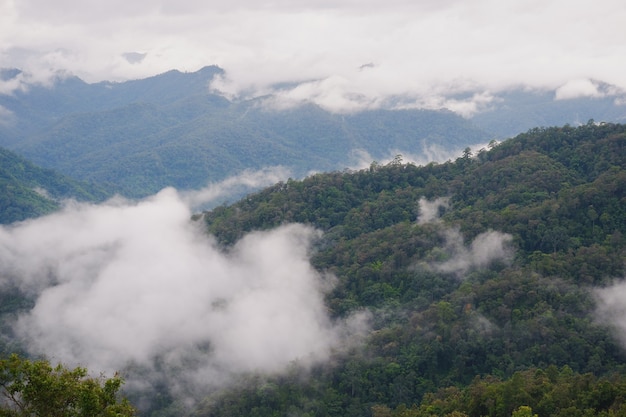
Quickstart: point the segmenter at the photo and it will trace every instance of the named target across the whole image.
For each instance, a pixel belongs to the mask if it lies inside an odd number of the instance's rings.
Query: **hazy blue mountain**
[[[499,138],[509,138],[535,127],[542,127],[561,126],[567,124],[574,126],[585,124],[590,120],[620,123],[626,122],[626,100],[621,106],[619,97],[608,95],[601,97],[585,97],[555,100],[555,91],[529,91],[517,89],[497,94],[498,98],[491,106],[489,110],[478,113],[472,117],[471,121],[481,128],[493,134]]]
[[[12,112],[16,122],[0,129],[0,144],[8,147],[36,163],[75,178],[114,185],[122,193],[131,196],[141,196],[153,193],[166,186],[181,188],[196,188],[246,169],[280,165],[292,168],[295,177],[312,171],[343,169],[357,162],[352,153],[357,150],[367,152],[372,159],[388,158],[394,151],[419,155],[432,146],[445,150],[462,148],[470,144],[487,142],[490,137],[468,121],[448,111],[404,110],[378,110],[349,115],[333,114],[314,105],[307,105],[280,111],[268,109],[261,99],[233,102],[209,92],[208,84],[221,70],[216,67],[207,67],[197,72],[188,74],[172,71],[148,79],[117,83],[86,84],[74,76],[60,80],[52,87],[36,87],[7,96],[0,96],[0,105]]]
[[[214,75],[223,72],[218,68],[210,65],[194,73],[184,74],[178,71],[172,71],[149,78],[119,83],[107,82],[89,84],[74,76],[59,76],[51,87],[31,83],[26,91],[19,89],[8,95],[0,95],[0,106],[11,111],[14,123],[9,125],[0,123],[0,137],[4,145],[16,143],[36,132],[44,131],[64,117],[72,114],[105,111],[126,106],[132,103],[145,103],[168,104],[206,90],[208,83]],[[10,80],[20,75],[22,71],[15,69],[5,69],[0,72],[0,80]]]
[[[554,100],[554,93],[529,92],[518,90],[500,94],[488,110],[466,119],[446,110],[374,110],[351,114],[334,114],[312,104],[281,110],[268,109],[263,99],[230,101],[209,91],[209,85],[215,76],[224,74],[220,68],[211,65],[191,74],[171,71],[149,78],[118,83],[105,82],[89,84],[76,77],[61,77],[51,86],[34,85],[9,95],[0,95],[0,144],[38,164],[74,178],[112,185],[126,196],[146,196],[168,185],[180,188],[198,188],[210,181],[217,181],[246,169],[280,165],[290,167],[296,177],[315,171],[341,170],[357,163],[359,151],[366,158],[380,160],[401,153],[425,159],[435,153],[456,150],[494,139],[510,137],[534,127],[585,123],[592,118],[598,121],[622,121],[626,107],[616,105],[613,98]],[[0,75],[5,81],[20,76],[19,70],[4,70]]]

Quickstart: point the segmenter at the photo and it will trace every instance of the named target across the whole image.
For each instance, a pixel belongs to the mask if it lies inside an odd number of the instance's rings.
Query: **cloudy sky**
[[[562,88],[561,95],[599,94],[588,79],[602,80],[626,89],[626,7],[621,0],[472,0],[273,0],[201,0],[57,0],[0,0],[0,67],[21,67],[42,77],[51,70],[68,70],[89,82],[139,78],[173,69],[192,71],[214,63],[227,71],[227,77],[219,86],[224,93],[265,92],[268,85],[280,82],[309,82],[288,93],[295,100],[313,97],[319,102],[330,101],[337,103],[359,97],[361,101],[379,102],[397,94],[425,102],[450,93],[463,93],[473,88],[486,89],[492,93],[508,87],[523,85],[539,88]]]

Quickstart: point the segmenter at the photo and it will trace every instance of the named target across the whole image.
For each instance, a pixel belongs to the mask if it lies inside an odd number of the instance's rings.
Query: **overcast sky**
[[[309,98],[343,107],[356,99],[376,104],[392,95],[400,95],[432,105],[444,95],[479,87],[493,93],[507,87],[523,85],[554,89],[565,86],[561,93],[563,97],[579,94],[599,94],[588,79],[602,80],[626,89],[626,7],[622,0],[472,0],[267,0],[106,0],[0,0],[0,66],[21,68],[40,75],[50,70],[66,69],[90,82],[139,78],[173,69],[194,71],[206,65],[216,64],[227,71],[227,79],[217,87],[231,94],[254,91],[259,95],[271,83],[311,81],[297,89],[289,91],[288,99]]]

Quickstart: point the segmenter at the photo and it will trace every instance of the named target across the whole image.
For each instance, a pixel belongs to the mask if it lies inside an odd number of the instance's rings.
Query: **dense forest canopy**
[[[124,391],[142,416],[370,416],[377,417],[468,416],[609,416],[626,414],[626,328],[622,305],[626,300],[626,125],[589,122],[585,125],[533,129],[517,137],[476,150],[467,148],[457,160],[420,166],[404,163],[400,154],[388,164],[372,163],[367,169],[315,174],[301,180],[286,180],[236,202],[193,216],[192,225],[205,230],[218,251],[207,253],[236,259],[237,246],[254,231],[269,231],[285,225],[314,227],[304,266],[325,277],[323,294],[315,294],[330,321],[339,323],[360,312],[367,320],[364,334],[339,346],[334,344],[328,361],[293,361],[286,371],[265,372],[249,370],[227,373],[229,381],[220,390],[197,383],[181,398],[178,378],[199,364],[197,356],[177,363],[177,369],[166,368],[162,357],[154,357],[161,379],[150,381],[150,397],[137,388],[148,371],[135,363],[120,371],[133,381]],[[28,352],[11,325],[18,315],[33,308],[35,301],[15,287],[0,287],[0,350],[3,355]],[[226,298],[211,305],[211,309],[227,313],[230,303]],[[215,354],[210,340],[198,348],[203,355]]]
[[[403,104],[403,98],[377,103],[374,108],[353,112],[332,112],[308,101],[285,103],[275,95],[227,97],[208,87],[226,74],[215,66],[208,66],[193,72],[169,71],[152,77],[123,82],[103,82],[91,84],[69,74],[59,74],[51,85],[28,83],[8,94],[0,94],[0,145],[20,154],[37,164],[71,177],[115,187],[115,191],[127,197],[138,198],[149,196],[168,186],[180,189],[196,189],[246,170],[278,165],[290,168],[295,179],[311,173],[361,166],[373,159],[386,160],[400,151],[408,159],[422,163],[433,160],[442,161],[467,146],[510,137],[536,126],[548,126],[580,123],[580,115],[613,122],[624,121],[626,112],[620,92],[607,85],[595,85],[599,95],[555,100],[556,91],[529,91],[518,88],[499,92],[464,117],[445,108],[417,108]],[[19,85],[30,77],[20,70],[0,70],[0,81]],[[482,96],[483,91],[467,92],[467,97],[455,97],[462,102],[473,95]]]
[[[373,163],[368,170],[318,174],[300,181],[286,181],[232,205],[219,207],[202,215],[208,231],[228,246],[247,232],[293,222],[311,224],[325,232],[311,258],[316,268],[333,272],[339,280],[326,301],[335,318],[363,308],[373,311],[372,332],[364,348],[339,357],[333,368],[319,367],[306,380],[296,375],[272,378],[250,388],[233,391],[207,401],[197,415],[213,416],[286,414],[344,416],[377,415],[418,416],[435,415],[506,416],[527,411],[526,406],[545,415],[570,415],[573,408],[585,407],[589,416],[622,411],[626,354],[620,342],[620,316],[598,288],[611,288],[625,277],[626,240],[626,125],[589,123],[581,127],[538,128],[501,143],[492,142],[487,149],[467,150],[456,161],[418,166],[402,163],[401,155],[385,166]],[[591,390],[608,390],[603,401],[585,402],[569,386],[583,383]],[[503,392],[515,383],[523,387],[514,399]],[[555,399],[554,390],[569,390],[571,398]],[[502,407],[489,404],[501,395],[507,402]],[[480,390],[495,393],[477,395]]]
[[[116,83],[89,84],[75,77],[60,78],[51,86],[34,85],[9,95],[0,94],[0,108],[11,116],[9,122],[0,123],[0,144],[38,164],[71,177],[113,186],[116,192],[131,198],[147,197],[169,186],[179,189],[196,189],[232,176],[246,169],[253,170],[279,165],[289,168],[297,178],[313,171],[326,171],[359,164],[361,153],[368,154],[367,159],[388,157],[390,150],[412,148],[416,157],[426,159],[431,154],[454,151],[470,144],[486,142],[493,136],[460,116],[447,110],[405,109],[374,109],[353,113],[337,114],[310,103],[286,108],[273,108],[264,97],[241,100],[230,100],[208,89],[210,82],[224,73],[220,68],[209,66],[192,73],[170,71],[150,78]]]

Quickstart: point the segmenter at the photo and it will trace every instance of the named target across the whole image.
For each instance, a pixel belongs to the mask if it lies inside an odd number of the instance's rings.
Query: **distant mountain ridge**
[[[314,171],[341,170],[361,162],[358,155],[374,160],[392,158],[396,152],[427,160],[434,154],[455,151],[494,139],[506,138],[534,127],[585,123],[590,119],[619,122],[626,119],[626,106],[620,106],[612,96],[554,101],[554,93],[517,90],[499,95],[486,110],[467,120],[448,110],[369,110],[351,114],[334,114],[310,103],[282,110],[269,108],[265,97],[255,99],[232,101],[208,89],[214,77],[224,75],[224,70],[215,66],[208,66],[190,74],[174,70],[144,79],[118,83],[104,82],[89,84],[74,76],[61,76],[52,86],[32,85],[0,96],[0,144],[44,167],[55,169],[67,176],[107,184],[126,196],[143,197],[168,186],[185,189],[202,187],[208,182],[221,180],[244,170],[279,165],[290,167],[296,178]],[[5,83],[21,76],[20,70],[4,70],[1,75]]]
[[[9,132],[15,135],[16,139],[22,136],[20,130],[30,133],[44,126],[48,126],[71,114],[104,111],[122,107],[132,103],[152,102],[162,104],[174,102],[206,89],[208,83],[214,75],[222,73],[221,69],[211,66],[192,73],[184,73],[174,70],[155,76],[140,80],[133,80],[121,83],[103,82],[89,84],[75,76],[59,76],[52,86],[29,84],[26,90],[18,89],[9,94],[0,95],[0,105],[14,113],[19,122]],[[15,69],[5,69],[0,72],[0,78],[6,82],[19,76],[22,71]],[[12,138],[2,138],[10,141]]]
[[[500,138],[513,137],[535,127],[544,127],[561,126],[567,124],[574,126],[585,124],[591,119],[600,122],[607,122],[622,123],[626,122],[626,100],[623,95],[619,96],[608,94],[602,94],[598,97],[581,97],[557,100],[555,91],[528,91],[521,89],[515,89],[500,94],[488,110],[477,113],[470,119],[474,124]]]
[[[311,104],[279,111],[267,108],[262,99],[232,102],[209,91],[209,82],[223,71],[216,67],[207,67],[194,73],[169,72],[150,78],[122,83],[87,84],[74,77],[62,79],[50,88],[40,86],[0,97],[0,105],[12,113],[16,121],[0,128],[0,146],[5,146],[42,166],[55,169],[68,176],[111,185],[127,196],[140,197],[153,193],[164,187],[197,188],[247,169],[281,165],[291,168],[296,177],[315,171],[343,169],[357,162],[354,151],[365,151],[371,159],[387,158],[397,150],[419,155],[432,146],[446,150],[462,148],[470,144],[488,142],[489,136],[466,120],[449,111],[413,110],[375,110],[345,115],[331,113]]]

